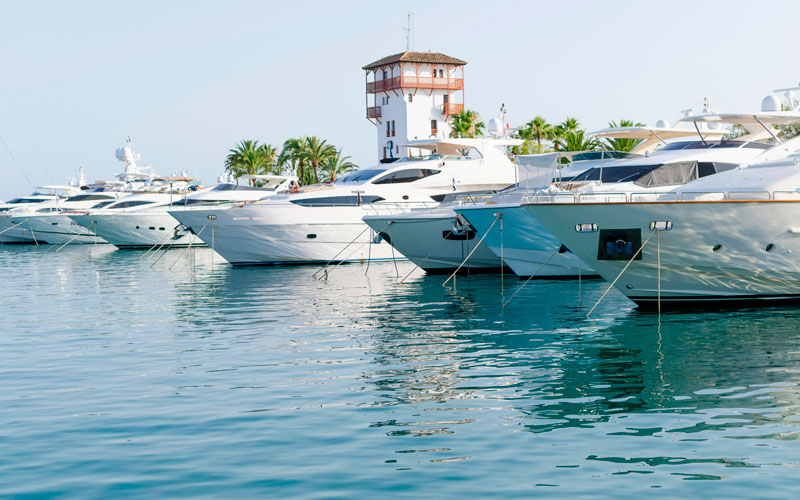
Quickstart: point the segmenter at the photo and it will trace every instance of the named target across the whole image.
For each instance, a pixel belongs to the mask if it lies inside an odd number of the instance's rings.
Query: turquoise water
[[[657,316],[638,312],[619,293],[610,293],[588,322],[579,311],[577,282],[530,282],[503,311],[499,276],[459,277],[456,289],[441,287],[444,277],[415,275],[404,285],[397,284],[392,262],[370,266],[340,266],[323,282],[310,277],[315,268],[231,268],[205,249],[171,251],[158,260],[104,246],[0,247],[0,329],[0,495],[93,498],[170,496],[227,498],[522,497],[794,497],[800,475],[800,361],[799,310],[789,308],[694,314],[666,313],[659,331]],[[607,287],[602,281],[583,282],[583,314]],[[505,276],[506,299],[521,285],[518,280]],[[399,263],[401,277],[412,266]]]

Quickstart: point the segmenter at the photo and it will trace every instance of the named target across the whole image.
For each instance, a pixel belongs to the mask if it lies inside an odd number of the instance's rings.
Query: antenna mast
[[[414,15],[413,11],[408,11],[407,26],[402,29],[406,31],[407,51],[414,51]]]

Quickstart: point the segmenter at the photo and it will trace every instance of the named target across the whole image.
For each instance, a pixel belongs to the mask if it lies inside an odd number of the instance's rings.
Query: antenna
[[[402,29],[406,32],[407,51],[411,51],[414,50],[414,15],[413,11],[408,11],[407,26]]]

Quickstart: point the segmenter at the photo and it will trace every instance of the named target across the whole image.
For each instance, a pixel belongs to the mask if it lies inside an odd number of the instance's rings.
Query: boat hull
[[[174,218],[167,213],[136,213],[130,212],[115,214],[90,214],[70,215],[71,219],[120,249],[131,249],[150,248],[157,245],[163,245],[167,247],[187,247],[193,239],[191,232],[182,227]],[[195,238],[195,244],[204,244]]]
[[[386,234],[396,250],[426,272],[439,273],[454,270],[463,263],[462,269],[488,270],[499,269],[501,265],[500,259],[488,248],[482,244],[476,247],[480,239],[474,231],[468,229],[456,230],[456,214],[451,208],[434,210],[420,214],[373,215],[365,217],[364,221],[375,231],[382,231]],[[468,255],[470,259],[464,262]]]
[[[518,204],[509,205],[498,204],[494,205],[456,207],[455,211],[463,216],[476,230],[480,238],[485,235],[484,244],[498,257],[502,254],[503,260],[519,277],[563,278],[568,279],[598,275],[590,267],[580,261],[576,255],[562,247],[562,243],[556,238],[540,223]],[[502,234],[500,224],[497,214],[502,214]]]
[[[678,306],[726,303],[774,302],[780,300],[800,298],[800,228],[795,226],[800,205],[797,201],[729,201],[709,202],[549,205],[529,205],[524,207],[609,282],[616,280],[615,287],[639,305],[652,306],[659,302]],[[633,243],[622,252],[619,260],[609,260],[608,249],[614,250],[614,238],[624,243],[629,238]],[[650,228],[651,222],[671,223],[672,229],[653,232]],[[576,232],[575,224],[597,224],[597,231]],[[639,257],[631,260],[630,252],[640,247]]]
[[[229,209],[171,211],[170,214],[185,226],[191,228],[194,233],[230,263],[235,265],[307,264],[324,263],[330,261],[357,262],[369,260],[388,260],[402,258],[389,244],[377,237],[361,219],[365,213],[361,207],[306,207],[290,205],[264,205],[252,204]]]
[[[38,214],[34,215],[12,215],[9,221],[13,224],[20,224],[20,227],[27,227],[32,240],[36,243],[61,244],[99,244],[107,242],[71,219],[67,214]]]

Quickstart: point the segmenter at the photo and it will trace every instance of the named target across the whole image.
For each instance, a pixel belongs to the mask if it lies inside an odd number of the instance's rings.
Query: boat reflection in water
[[[469,462],[458,473],[482,470],[495,478],[489,484],[501,485],[520,471],[502,464],[525,462],[533,484],[590,485],[578,478],[591,474],[605,475],[624,486],[626,474],[653,474],[647,485],[680,487],[680,479],[735,479],[724,484],[733,489],[756,476],[797,462],[791,442],[798,434],[798,384],[800,380],[800,339],[794,333],[800,312],[782,310],[779,316],[765,309],[720,313],[674,313],[657,316],[638,312],[616,292],[603,301],[597,321],[584,321],[585,311],[608,286],[601,282],[583,282],[583,310],[578,310],[576,282],[545,281],[524,288],[503,311],[497,276],[460,277],[457,290],[440,287],[445,277],[423,277],[398,285],[393,265],[375,263],[364,278],[364,266],[340,267],[325,282],[313,280],[301,269],[241,269],[219,266],[213,287],[207,275],[194,286],[178,287],[183,303],[176,311],[188,322],[219,325],[272,335],[278,350],[262,362],[280,364],[283,382],[280,390],[314,400],[313,405],[275,406],[276,401],[266,396],[262,410],[283,411],[341,407],[334,417],[348,420],[346,435],[356,449],[401,468],[425,468],[432,463]],[[215,320],[206,321],[197,301],[212,300]],[[504,295],[508,297],[522,283],[508,279]],[[276,303],[263,300],[280,290],[289,294]],[[264,324],[265,312],[284,311],[271,323]],[[276,280],[278,273],[294,285],[288,292]],[[412,266],[407,262],[400,267],[400,276]],[[574,297],[574,303],[566,306],[563,297]]]

